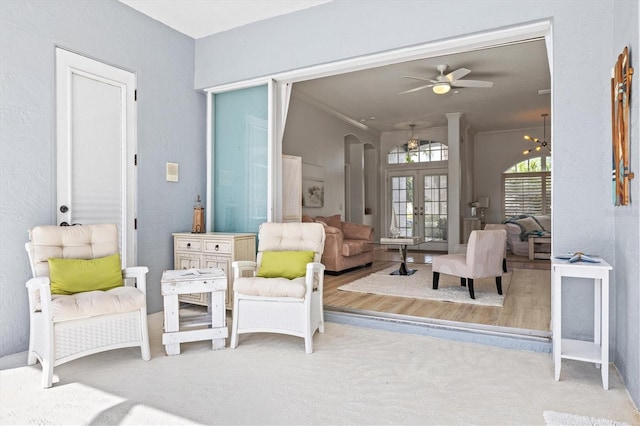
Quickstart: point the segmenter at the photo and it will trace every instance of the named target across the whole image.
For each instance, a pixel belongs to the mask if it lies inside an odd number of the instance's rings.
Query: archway
[[[372,225],[375,221],[375,212],[377,204],[377,167],[376,149],[373,144],[362,141],[353,134],[349,134],[344,137],[345,181],[345,221],[362,224],[366,223]]]

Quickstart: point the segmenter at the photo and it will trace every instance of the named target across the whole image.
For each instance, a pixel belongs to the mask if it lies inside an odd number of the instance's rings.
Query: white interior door
[[[136,144],[135,135],[135,74],[62,49],[56,48],[56,111],[57,133],[57,185],[56,216],[58,225],[113,223],[118,224],[123,266],[136,264],[135,235],[135,187]]]

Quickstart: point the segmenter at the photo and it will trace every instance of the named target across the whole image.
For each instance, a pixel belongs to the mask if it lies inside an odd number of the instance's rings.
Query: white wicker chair
[[[28,290],[30,321],[30,337],[27,363],[32,366],[39,360],[43,369],[42,385],[46,388],[51,387],[54,367],[81,357],[103,351],[119,348],[139,346],[145,361],[150,359],[146,301],[146,281],[147,267],[130,267],[123,270],[123,277],[127,285],[106,291],[94,291],[69,295],[51,294],[48,258],[59,258],[93,259],[119,253],[117,226],[112,224],[79,226],[39,226],[30,230],[30,241],[25,246],[28,253],[33,277],[25,284]],[[129,284],[135,279],[135,286]]]
[[[316,330],[324,333],[323,294],[324,265],[320,263],[325,241],[325,233],[323,225],[319,223],[262,223],[259,232],[259,244],[256,262],[246,261],[237,261],[232,264],[234,272],[234,301],[232,331],[230,347],[237,348],[239,334],[265,332],[287,334],[304,338],[306,353],[313,353],[312,337]],[[262,262],[263,253],[269,251],[314,251],[313,262],[307,263],[305,276],[290,280],[286,278],[264,278],[255,276]]]

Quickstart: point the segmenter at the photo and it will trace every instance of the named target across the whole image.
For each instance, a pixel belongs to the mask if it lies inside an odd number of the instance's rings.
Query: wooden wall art
[[[629,169],[629,153],[630,147],[629,134],[630,100],[633,69],[630,65],[628,46],[619,55],[612,74],[611,85],[612,107],[612,140],[613,156],[612,161],[613,201],[615,206],[630,204],[630,181],[635,176]]]

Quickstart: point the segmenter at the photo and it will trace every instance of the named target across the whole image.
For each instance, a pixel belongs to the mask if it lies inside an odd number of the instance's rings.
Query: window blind
[[[504,212],[504,217],[507,217],[524,214],[539,215],[545,215],[550,214],[551,202],[551,176],[549,172],[543,172],[541,173],[507,173],[503,174]]]

